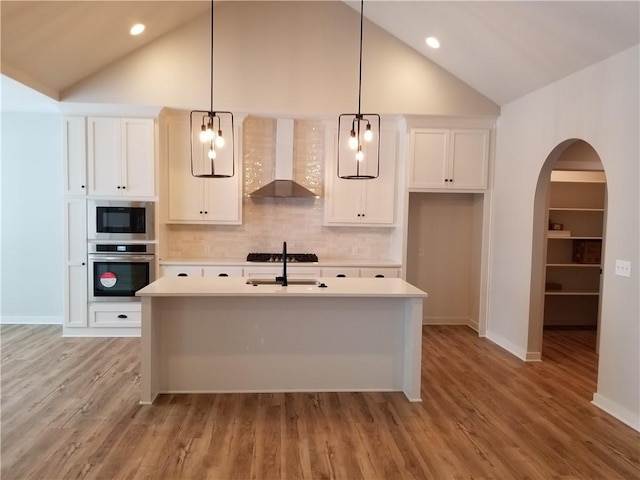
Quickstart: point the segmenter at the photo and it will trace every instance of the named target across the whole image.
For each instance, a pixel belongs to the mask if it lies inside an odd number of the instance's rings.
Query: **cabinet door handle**
[[[344,278],[347,276],[344,274],[337,274],[336,277],[339,278]]]
[[[186,273],[178,273],[177,276],[180,277],[186,277],[189,275]]]
[[[117,186],[117,189],[121,189],[121,186]]]
[[[376,273],[375,278],[384,278],[386,277],[382,274],[377,274]]]
[[[204,214],[208,214],[208,211],[204,211]]]
[[[203,214],[203,211],[199,211],[200,214]]]
[[[129,317],[125,314],[120,314],[116,317],[120,319],[125,319]]]
[[[221,273],[217,276],[220,277],[227,277],[230,276],[226,273]]]
[[[122,186],[122,189],[126,189],[126,186]]]
[[[85,185],[81,185],[81,188],[84,189],[85,187]]]

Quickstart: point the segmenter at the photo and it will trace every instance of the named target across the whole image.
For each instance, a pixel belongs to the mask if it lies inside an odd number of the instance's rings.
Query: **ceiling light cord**
[[[361,115],[361,107],[362,85],[362,70],[363,48],[363,10],[364,0],[361,0],[361,9],[360,28],[359,51],[359,83],[358,106],[358,117],[362,116]]]
[[[235,174],[235,133],[234,121],[232,112],[226,111],[214,111],[213,103],[214,91],[214,0],[211,0],[210,17],[210,43],[209,47],[210,71],[210,88],[209,92],[210,102],[208,111],[193,110],[190,114],[191,159],[191,175],[200,178],[232,178]],[[225,172],[221,172],[217,165],[221,158],[224,163],[230,164]],[[226,155],[224,154],[225,146],[228,142],[223,135],[223,130],[230,138],[230,146]],[[209,168],[201,168],[207,164]],[[197,169],[194,164],[198,165]]]
[[[211,36],[210,39],[210,87],[211,85],[210,94],[210,111],[213,112],[213,82],[214,68],[213,64],[214,64],[213,58],[214,52],[214,47],[213,43],[214,37],[214,0],[211,0],[210,25]]]
[[[338,128],[336,170],[337,178],[355,180],[366,180],[378,178],[380,171],[380,115],[373,113],[363,114],[361,110],[362,99],[363,53],[364,9],[364,0],[361,0],[360,5],[359,69],[358,76],[358,100],[357,113],[340,114],[338,118]],[[348,131],[348,138],[344,143],[348,148],[343,153],[343,141]],[[355,159],[355,165],[351,161]],[[347,161],[350,166],[346,166]]]

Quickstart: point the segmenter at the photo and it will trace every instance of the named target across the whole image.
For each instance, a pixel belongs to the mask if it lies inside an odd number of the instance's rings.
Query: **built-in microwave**
[[[88,240],[102,240],[125,241],[134,240],[153,241],[155,237],[154,230],[154,202],[121,201],[113,200],[89,200],[87,214]]]

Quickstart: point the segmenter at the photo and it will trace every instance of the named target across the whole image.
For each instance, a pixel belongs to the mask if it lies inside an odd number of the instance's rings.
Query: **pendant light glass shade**
[[[337,176],[344,179],[365,180],[378,178],[380,170],[380,116],[376,114],[361,114],[362,70],[363,21],[363,12],[364,0],[361,0],[360,25],[359,80],[358,103],[358,113],[340,114],[338,123]]]
[[[210,107],[208,111],[195,110],[190,112],[191,160],[191,173],[193,177],[208,178],[229,178],[235,176],[235,138],[233,113],[226,111],[213,111],[213,18],[214,4],[213,0],[211,0],[211,18],[210,67]]]

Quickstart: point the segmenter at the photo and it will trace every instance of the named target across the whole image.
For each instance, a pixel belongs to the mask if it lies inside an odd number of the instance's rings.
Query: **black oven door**
[[[118,256],[92,255],[90,259],[90,269],[89,296],[91,301],[103,301],[110,300],[117,301],[136,300],[135,292],[149,284],[153,279],[154,255],[126,255]]]

